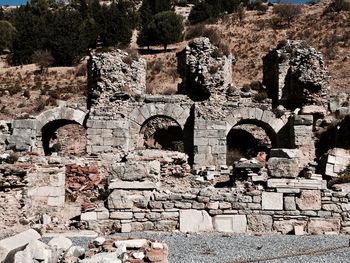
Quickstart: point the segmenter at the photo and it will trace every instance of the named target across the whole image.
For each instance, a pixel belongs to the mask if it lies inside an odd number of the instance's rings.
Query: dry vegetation
[[[36,115],[42,111],[58,105],[59,101],[85,102],[84,96],[86,88],[86,62],[74,68],[72,67],[46,69],[42,71],[36,65],[27,65],[20,67],[7,67],[3,64],[0,69],[0,119],[9,119],[18,116],[28,114]]]
[[[235,84],[241,86],[255,80],[262,80],[262,57],[281,40],[287,39],[304,40],[310,45],[323,54],[325,58],[326,65],[331,75],[331,92],[336,93],[341,90],[344,91],[349,87],[350,81],[349,77],[350,71],[350,12],[331,13],[326,15],[322,15],[326,6],[322,4],[311,6],[302,6],[301,15],[296,18],[291,24],[290,28],[286,27],[277,27],[273,10],[271,6],[266,14],[260,14],[256,11],[248,11],[243,21],[240,21],[233,16],[228,16],[214,24],[209,26],[220,32],[221,38],[229,47],[236,58],[236,62],[233,71]]]
[[[350,85],[350,12],[341,12],[325,14],[326,5],[321,3],[313,6],[302,5],[301,14],[292,22],[290,27],[278,24],[272,7],[269,7],[266,13],[258,11],[246,11],[243,20],[236,14],[228,15],[206,26],[205,34],[217,33],[215,42],[218,42],[235,56],[235,62],[233,73],[235,85],[241,87],[254,81],[262,81],[262,58],[270,49],[275,47],[279,41],[286,39],[300,39],[304,40],[324,55],[327,67],[331,75],[331,93],[335,94],[340,91],[346,91]],[[57,104],[57,100],[64,100],[85,102],[86,74],[85,62],[76,68],[52,68],[40,74],[38,67],[31,65],[10,68],[0,64],[0,119],[9,119],[21,113],[36,114]],[[148,62],[147,77],[147,93],[154,94],[173,94],[177,92],[177,87],[181,80],[177,72],[176,52],[181,50],[187,45],[187,41],[170,46],[169,52],[163,52],[161,47],[154,49],[148,54],[140,55]],[[187,28],[188,34],[192,30]]]

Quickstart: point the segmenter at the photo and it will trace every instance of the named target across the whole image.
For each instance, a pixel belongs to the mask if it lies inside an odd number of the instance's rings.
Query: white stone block
[[[262,195],[262,209],[265,210],[283,210],[283,193],[267,192],[263,192]]]
[[[247,228],[247,222],[246,215],[218,215],[213,217],[213,220],[214,230],[219,232],[238,233],[245,233]]]
[[[180,210],[180,231],[183,232],[206,232],[211,231],[213,230],[212,219],[206,211],[190,210]]]
[[[54,196],[49,196],[47,202],[48,206],[53,206],[60,207],[64,206],[65,198],[65,196],[59,196],[55,197],[57,196],[52,197]]]
[[[13,262],[14,258],[14,254],[18,251],[23,249],[28,243],[34,240],[37,240],[41,238],[40,234],[36,231],[32,229],[29,229],[14,236],[4,239],[0,241],[0,262],[4,262],[6,258],[6,262]]]
[[[84,221],[88,221],[97,220],[97,213],[95,212],[85,212],[87,213],[82,213],[81,216],[81,220]]]

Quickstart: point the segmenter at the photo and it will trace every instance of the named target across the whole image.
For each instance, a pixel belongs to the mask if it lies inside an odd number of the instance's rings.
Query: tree
[[[117,5],[114,1],[109,7],[105,6],[101,6],[101,13],[102,15],[98,18],[101,32],[100,33],[100,38],[104,46],[119,46],[123,47],[127,46],[130,42],[132,34],[132,23],[130,17],[130,13],[131,11],[127,2],[123,1],[119,1]]]
[[[212,8],[209,4],[202,2],[199,3],[192,8],[188,18],[191,24],[193,24],[201,22],[206,20],[212,17]]]
[[[288,27],[290,27],[292,21],[301,13],[301,9],[300,5],[294,4],[278,4],[274,6],[274,14],[275,14],[282,20],[287,22]]]
[[[89,42],[86,38],[85,29],[84,25],[83,20],[78,11],[67,8],[63,8],[58,10],[54,14],[53,22],[51,25],[51,35],[49,45],[50,49],[55,60],[55,64],[60,65],[68,66],[74,64],[84,53],[87,49]]]
[[[14,28],[12,24],[7,21],[3,20],[0,20],[0,52],[5,49],[7,48],[11,48],[12,47],[12,43],[14,39],[16,33],[16,29]]]
[[[12,20],[14,21],[14,25],[17,31],[16,37],[13,44],[13,51],[12,62],[15,64],[22,64],[31,63],[31,58],[35,50],[43,50],[48,49],[50,34],[50,29],[52,22],[52,17],[53,19],[51,8],[47,1],[43,0],[37,0],[24,6],[21,6],[13,11]]]
[[[140,32],[140,36],[145,38],[137,42],[145,46],[160,44],[163,44],[165,52],[167,49],[167,45],[181,41],[182,41],[183,37],[183,31],[184,29],[181,18],[172,11],[167,11],[156,14],[150,24]]]

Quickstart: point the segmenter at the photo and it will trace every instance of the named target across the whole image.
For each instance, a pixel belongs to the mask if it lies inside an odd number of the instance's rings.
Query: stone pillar
[[[202,166],[214,165],[217,166],[226,164],[226,121],[218,121],[199,119],[195,119],[194,130],[194,168],[198,168]]]
[[[300,158],[300,166],[304,166],[315,158],[315,147],[313,129],[313,115],[295,115],[293,122],[293,130],[292,135],[294,139],[294,147],[300,149],[302,154],[302,158]]]

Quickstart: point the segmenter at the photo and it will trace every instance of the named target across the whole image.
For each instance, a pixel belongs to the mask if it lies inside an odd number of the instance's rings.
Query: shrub
[[[46,50],[37,50],[33,53],[32,58],[32,62],[40,66],[40,71],[42,72],[45,70],[54,63],[54,59],[50,51]]]
[[[300,5],[294,4],[278,4],[274,6],[274,14],[276,14],[282,21],[286,21],[289,28],[290,26],[292,21],[301,14],[301,9]]]
[[[23,94],[24,97],[28,99],[30,99],[31,95],[30,96],[30,91],[27,89],[26,89]]]
[[[16,82],[14,86],[12,88],[8,89],[9,92],[11,96],[16,94],[22,91],[22,87],[21,87],[20,83]]]
[[[350,2],[347,0],[333,0],[326,8],[324,12],[325,13],[335,12],[346,11],[350,11]]]

